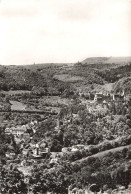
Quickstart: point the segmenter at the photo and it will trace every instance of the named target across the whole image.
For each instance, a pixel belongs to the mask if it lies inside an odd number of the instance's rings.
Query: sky
[[[40,63],[72,63],[81,61],[88,57],[111,56],[131,56],[131,0],[0,0],[0,64],[5,65],[14,65]]]

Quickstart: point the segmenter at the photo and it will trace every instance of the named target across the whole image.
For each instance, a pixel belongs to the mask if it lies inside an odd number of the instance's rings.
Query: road
[[[84,158],[79,160],[77,160],[74,162],[72,162],[72,165],[76,164],[78,161],[78,163],[83,161],[91,157],[97,157],[101,158],[107,155],[108,155],[109,152],[113,153],[119,151],[121,151],[125,148],[130,148],[131,150],[131,145],[126,145],[128,146],[122,146],[108,150],[103,151],[98,153]]]

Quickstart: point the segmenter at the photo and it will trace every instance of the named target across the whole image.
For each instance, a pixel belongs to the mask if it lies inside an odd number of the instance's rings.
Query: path
[[[128,146],[122,146],[108,150],[103,151],[98,153],[84,158],[79,160],[77,160],[73,162],[72,161],[72,165],[76,164],[78,162],[82,162],[82,161],[87,159],[91,157],[99,157],[100,158],[106,156],[109,152],[114,153],[114,152],[123,150],[125,148],[130,148],[131,150],[131,145],[126,145]]]

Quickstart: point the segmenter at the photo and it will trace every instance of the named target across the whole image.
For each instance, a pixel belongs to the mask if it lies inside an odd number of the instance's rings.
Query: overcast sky
[[[131,56],[131,1],[127,0],[1,0],[0,3],[0,64],[6,65],[9,64],[25,64],[53,62],[75,62],[83,60],[88,57],[99,56]]]

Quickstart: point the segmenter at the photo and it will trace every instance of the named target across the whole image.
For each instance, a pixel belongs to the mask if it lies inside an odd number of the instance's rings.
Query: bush
[[[99,151],[99,149],[95,146],[90,146],[88,150],[92,155],[98,153]]]
[[[110,142],[105,142],[101,145],[100,150],[101,151],[103,151],[108,150],[113,148],[113,147]]]
[[[92,156],[88,158],[87,161],[88,165],[92,165],[96,160],[94,156],[93,158]]]

